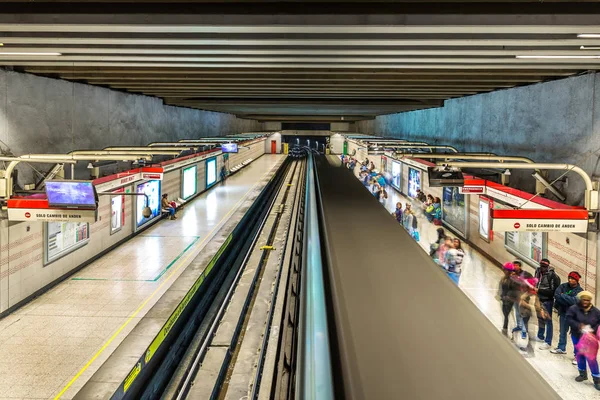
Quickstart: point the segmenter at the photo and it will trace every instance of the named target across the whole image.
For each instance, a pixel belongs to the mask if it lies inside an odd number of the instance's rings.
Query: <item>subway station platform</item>
[[[189,202],[178,214],[178,220],[162,220],[70,277],[50,290],[0,321],[0,399],[30,399],[73,398],[143,318],[186,270],[195,257],[221,236],[220,231],[226,224],[235,225],[275,171],[284,156],[264,155],[236,174]],[[165,321],[172,310],[164,310]],[[131,369],[134,362],[122,368]],[[174,308],[178,302],[171,302]]]
[[[533,334],[526,352],[521,352],[515,344],[515,351],[520,351],[524,357],[541,375],[563,399],[568,400],[590,399],[598,397],[598,392],[594,389],[591,379],[583,383],[576,382],[575,378],[578,374],[577,367],[572,364],[573,356],[573,347],[569,336],[567,342],[567,355],[556,355],[547,350],[540,350],[539,345],[544,344],[535,340],[537,331],[537,318],[532,318],[529,323],[529,332]],[[500,304],[496,299],[499,283],[503,274],[500,268],[491,262],[487,257],[463,242],[465,253],[459,287],[478,307],[497,328],[500,334],[503,318]],[[419,243],[424,250],[429,253],[429,245],[437,240],[437,226],[429,222],[421,211],[417,200],[408,198],[392,188],[388,187],[388,199],[381,202],[390,213],[395,210],[396,203],[400,201],[404,205],[408,202],[413,204],[412,208],[417,211],[420,239]],[[554,310],[553,316],[554,336],[552,348],[556,347],[559,335],[558,329],[559,325],[558,316]],[[515,325],[514,312],[509,319],[509,332]],[[418,284],[418,274],[409,274],[406,279],[415,279],[414,284]],[[456,237],[451,231],[444,228],[448,236]],[[440,327],[440,333],[443,337],[443,327]],[[444,337],[439,340],[452,340]],[[417,265],[410,268],[418,268]]]

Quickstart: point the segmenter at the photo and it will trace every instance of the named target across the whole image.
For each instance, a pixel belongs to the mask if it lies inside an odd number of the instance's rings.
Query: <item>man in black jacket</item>
[[[555,307],[559,316],[560,330],[559,341],[556,349],[550,350],[551,353],[556,354],[566,354],[567,332],[569,328],[566,319],[566,315],[568,308],[577,303],[576,295],[584,290],[578,283],[582,276],[576,271],[571,271],[568,276],[568,282],[562,284],[556,289],[554,297],[555,299]],[[577,364],[576,359],[573,364]]]
[[[538,329],[537,338],[539,342],[546,342],[540,346],[540,350],[546,350],[551,348],[553,336],[553,330],[552,315],[554,303],[554,295],[561,282],[560,277],[555,273],[554,269],[550,267],[550,263],[548,259],[545,258],[540,261],[539,266],[536,270],[535,277],[538,281],[537,287],[538,295],[541,305],[551,318],[546,319],[538,318]]]

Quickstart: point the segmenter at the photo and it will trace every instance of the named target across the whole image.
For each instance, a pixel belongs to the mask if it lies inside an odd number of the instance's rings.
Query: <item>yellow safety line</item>
[[[53,400],[58,400],[76,381],[104,351],[120,333],[146,305],[170,279],[185,263],[193,253],[193,251],[191,251],[168,276],[134,312],[103,345],[98,351],[57,395]],[[213,233],[238,207],[245,199],[250,192],[262,182],[262,180],[272,171],[270,170],[264,174],[258,182],[250,188],[234,206],[219,222],[195,248],[194,251],[205,243],[207,239],[211,237]]]

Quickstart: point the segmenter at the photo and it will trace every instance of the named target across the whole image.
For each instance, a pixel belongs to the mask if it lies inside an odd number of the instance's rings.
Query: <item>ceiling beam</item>
[[[72,45],[95,46],[110,45],[131,46],[276,46],[332,47],[336,48],[345,47],[396,47],[400,46],[411,47],[444,47],[448,46],[457,47],[497,47],[501,49],[507,47],[548,47],[571,46],[576,49],[582,46],[594,46],[600,43],[599,39],[579,38],[560,39],[552,38],[537,39],[515,38],[491,39],[484,36],[464,39],[450,38],[446,36],[434,39],[423,39],[418,37],[407,39],[396,39],[392,38],[378,39],[374,38],[368,39],[361,38],[351,39],[346,38],[324,39],[320,38],[308,39],[289,38],[281,39],[249,38],[240,39],[228,38],[176,38],[154,37],[135,38],[93,37],[58,37],[44,36],[36,37],[0,36],[0,43],[14,45]]]
[[[551,24],[529,25],[451,25],[447,26],[431,25],[392,25],[388,26],[366,25],[264,25],[196,25],[191,24],[171,25],[150,24],[146,25],[134,24],[68,24],[0,23],[0,32],[65,32],[88,33],[213,33],[286,34],[345,34],[350,32],[354,34],[427,34],[432,32],[442,34],[562,34],[599,33],[598,25],[555,25]]]

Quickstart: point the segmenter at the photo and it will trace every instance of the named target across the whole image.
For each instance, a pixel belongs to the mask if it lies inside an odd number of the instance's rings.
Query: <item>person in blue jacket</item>
[[[557,347],[549,352],[556,354],[566,354],[567,332],[569,328],[566,319],[567,310],[573,305],[577,303],[576,295],[583,291],[583,289],[579,283],[581,276],[576,270],[569,273],[567,282],[561,284],[556,288],[554,296],[554,306],[558,312],[560,328],[559,341]],[[577,364],[575,360],[573,364]]]

